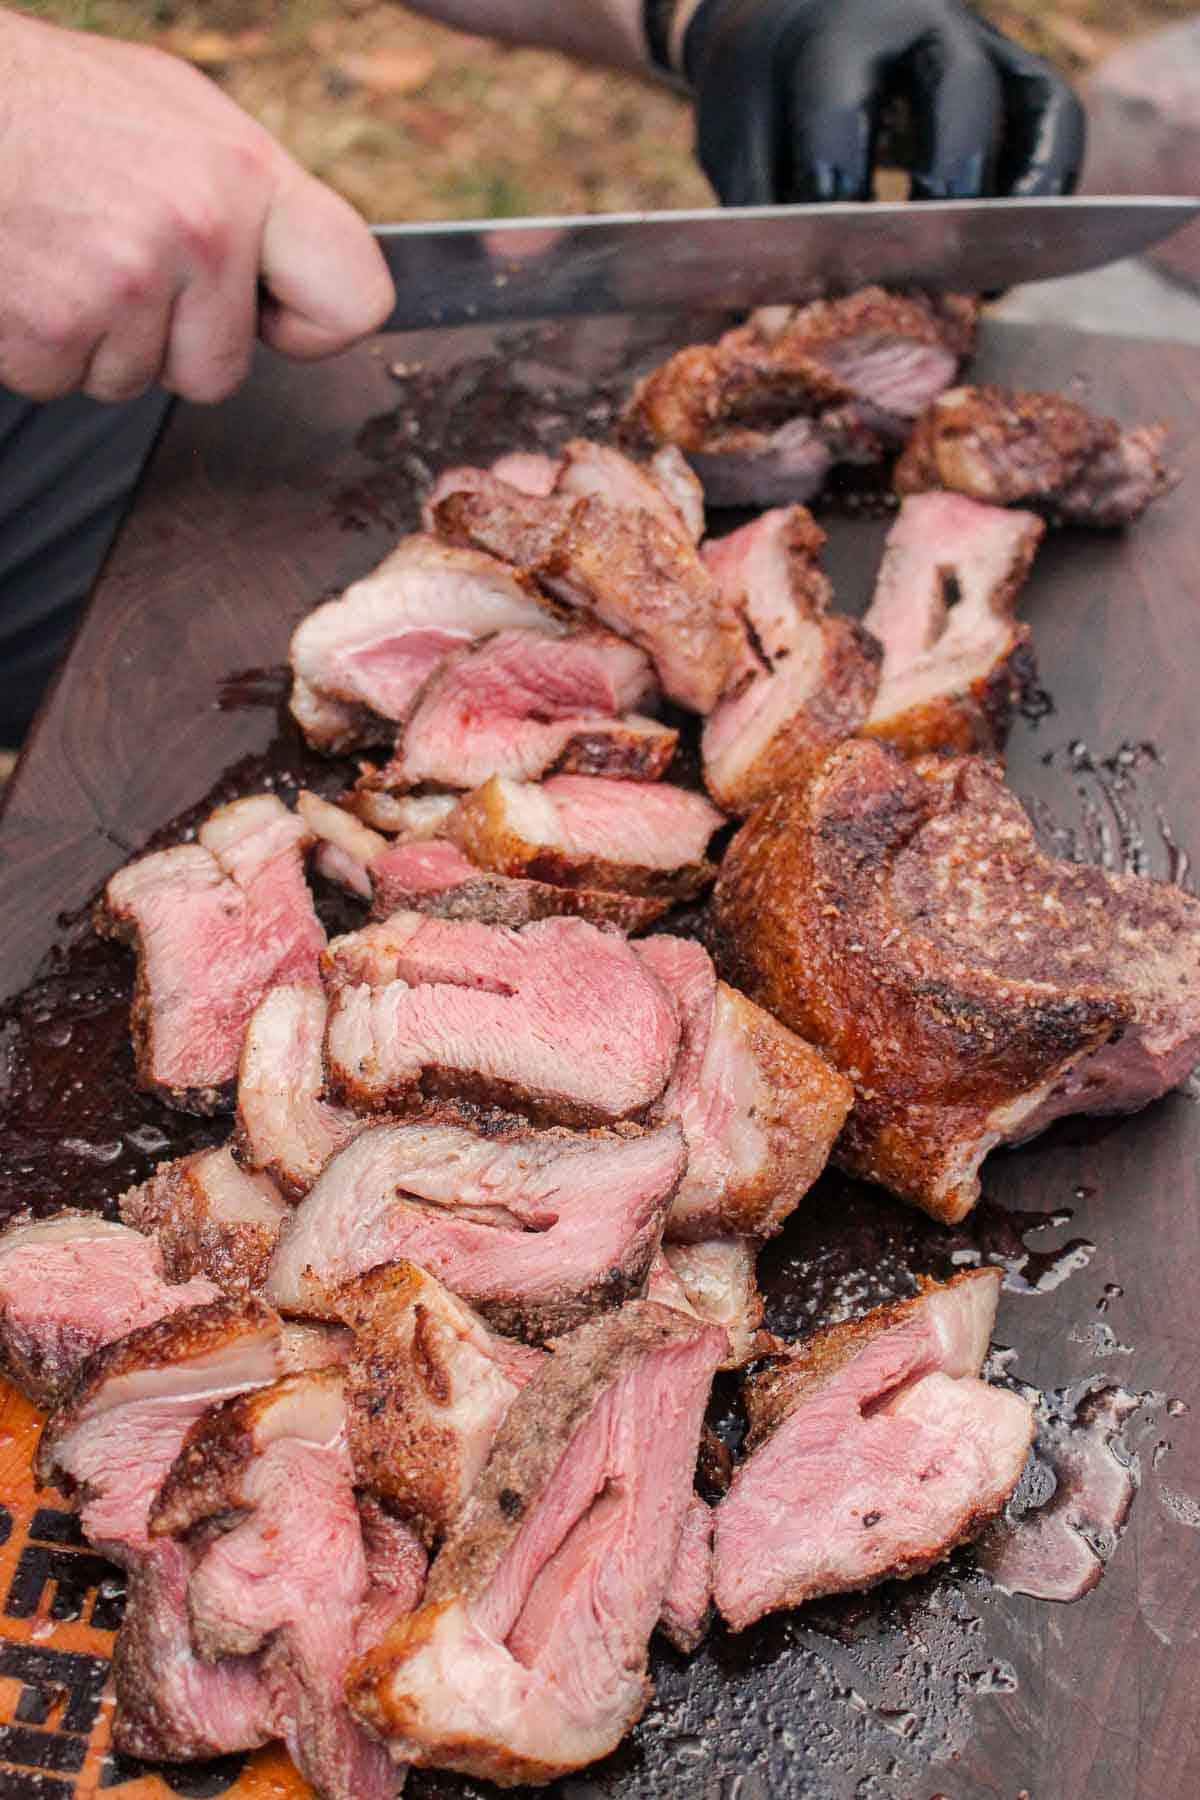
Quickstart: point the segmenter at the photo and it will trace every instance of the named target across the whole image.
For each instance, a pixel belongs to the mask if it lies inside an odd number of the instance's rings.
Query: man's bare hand
[[[286,355],[307,358],[334,352],[378,327],[392,309],[393,286],[377,247],[355,210],[302,170],[264,131],[200,73],[158,51],[67,32],[0,9],[0,383],[32,399],[49,399],[79,389],[101,400],[129,399],[155,382],[194,401],[215,401],[232,392],[247,372],[256,332]],[[259,315],[259,280],[271,296]]]

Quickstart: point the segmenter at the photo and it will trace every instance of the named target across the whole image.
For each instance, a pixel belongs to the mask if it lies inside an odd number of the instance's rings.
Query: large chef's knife
[[[1075,198],[822,205],[384,226],[375,229],[397,286],[397,306],[386,328],[397,330],[547,317],[694,308],[741,310],[776,302],[796,302],[877,282],[984,293],[1092,268],[1143,250],[1200,214],[1200,199],[1165,197]]]

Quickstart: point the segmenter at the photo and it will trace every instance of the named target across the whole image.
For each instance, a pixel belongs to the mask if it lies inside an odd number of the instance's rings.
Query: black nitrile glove
[[[1078,99],[1049,66],[980,19],[962,0],[701,0],[683,39],[684,72],[696,95],[699,159],[724,204],[732,205],[869,198],[883,108],[897,95],[907,102],[912,132],[911,174],[913,198],[1060,194],[1074,188],[1083,158],[1086,119]]]

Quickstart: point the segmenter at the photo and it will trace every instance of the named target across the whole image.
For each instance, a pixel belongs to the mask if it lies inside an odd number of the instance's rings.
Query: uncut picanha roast
[[[250,793],[212,813],[188,840],[134,859],[108,881],[95,920],[137,958],[131,1029],[141,1084],[174,1109],[231,1117],[227,1142],[168,1163],[119,1199],[119,1222],[78,1211],[19,1221],[0,1238],[0,1355],[6,1375],[46,1410],[36,1475],[77,1501],[87,1538],[127,1572],[130,1600],[115,1659],[117,1747],[143,1759],[196,1759],[282,1740],[314,1791],[329,1800],[386,1800],[415,1764],[511,1783],[545,1782],[610,1753],[647,1706],[650,1634],[692,1651],[717,1615],[736,1632],[770,1612],[929,1568],[1003,1509],[1025,1468],[1035,1425],[1028,1401],[983,1375],[1002,1277],[984,1266],[793,1342],[764,1331],[754,1263],[830,1160],[947,1222],[971,1210],[984,1157],[1069,1112],[1140,1108],[1183,1080],[1200,1057],[1200,904],[1175,886],[1054,860],[1004,781],[1000,753],[1034,661],[1021,591],[1048,525],[1126,525],[1169,485],[1158,428],[1123,429],[1059,397],[961,385],[977,327],[974,303],[863,291],[844,300],[760,314],[714,343],[687,348],[640,382],[614,445],[584,441],[439,475],[416,533],[294,633],[291,713],[313,748],[364,758],[343,795]],[[893,465],[897,508],[866,617],[839,613],[808,501],[840,463]],[[724,1482],[697,1482],[713,1376],[739,1370],[748,1432]],[[329,940],[313,905],[312,872],[359,897],[359,926]],[[720,537],[706,537],[704,500],[756,513]]]

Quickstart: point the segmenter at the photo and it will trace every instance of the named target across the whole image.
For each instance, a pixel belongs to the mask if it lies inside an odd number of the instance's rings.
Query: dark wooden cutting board
[[[1096,1249],[1052,1292],[1005,1294],[997,1332],[1024,1381],[1051,1388],[1100,1374],[1147,1398],[1129,1440],[1140,1445],[1141,1491],[1105,1580],[1070,1607],[993,1594],[982,1580],[926,1581],[901,1649],[937,1660],[952,1636],[957,1660],[928,1690],[946,1718],[915,1720],[886,1702],[875,1613],[841,1613],[829,1659],[814,1658],[812,1633],[775,1631],[706,1666],[667,1752],[662,1737],[607,1776],[564,1785],[575,1800],[586,1794],[851,1795],[960,1800],[1190,1800],[1200,1789],[1200,1432],[1200,1110],[1185,1093],[1126,1123],[1072,1128],[988,1164],[984,1189],[999,1209],[1073,1215],[1036,1245],[1083,1239]],[[180,409],[170,421],[76,642],[12,781],[0,830],[0,994],[20,988],[56,937],[56,914],[81,904],[111,868],[276,731],[268,671],[284,662],[291,627],[310,606],[371,566],[412,515],[424,468],[550,441],[619,392],[656,351],[699,332],[678,321],[603,322],[517,333],[498,348],[483,332],[381,341],[320,368],[296,369],[264,355],[244,392],[220,410]],[[977,369],[984,378],[1062,389],[1128,419],[1168,418],[1182,486],[1126,538],[1063,534],[1041,555],[1026,599],[1047,699],[1013,734],[1011,780],[1082,848],[1108,846],[1165,875],[1175,847],[1200,854],[1200,794],[1194,752],[1200,616],[1200,351],[1054,331],[988,327]],[[830,569],[843,607],[865,605],[884,527],[877,520],[831,519]],[[727,1670],[738,1705],[720,1699]],[[784,1679],[788,1657],[807,1674]]]

